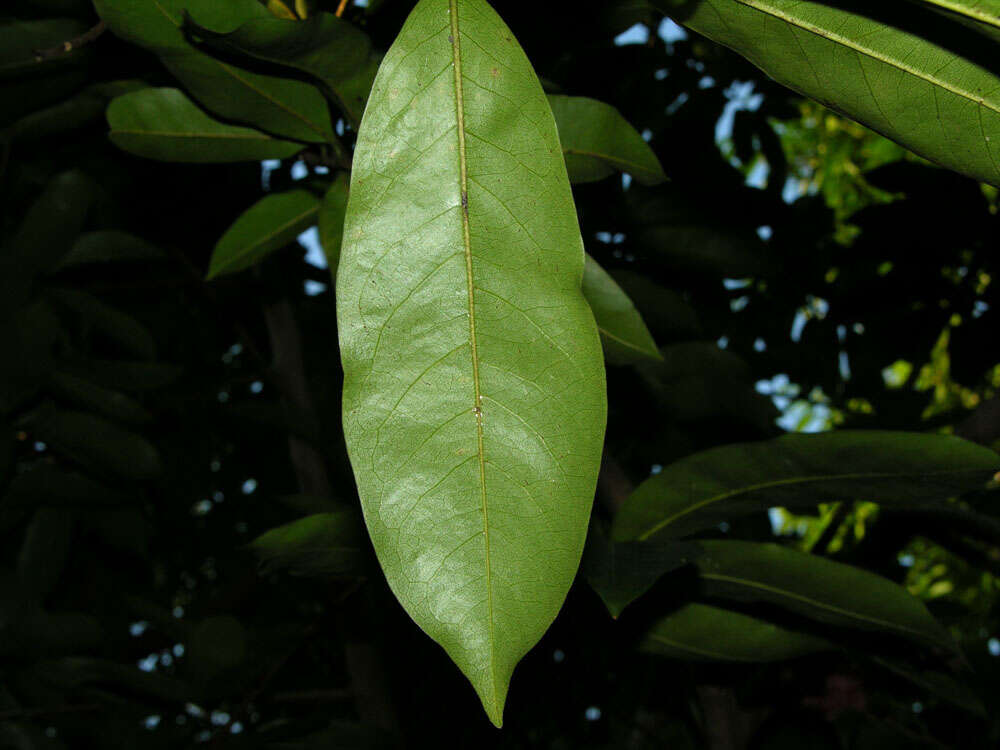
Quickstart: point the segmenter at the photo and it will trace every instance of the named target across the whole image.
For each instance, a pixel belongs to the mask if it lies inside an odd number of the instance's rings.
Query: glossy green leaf
[[[267,570],[286,570],[295,574],[320,577],[357,576],[362,572],[365,560],[362,538],[363,526],[358,515],[349,510],[311,515],[270,530],[255,539],[249,546]]]
[[[611,363],[622,364],[651,359],[660,360],[661,356],[641,316],[633,303],[610,275],[588,254],[586,258],[582,289],[594,315],[607,358]]]
[[[300,189],[269,195],[259,201],[241,215],[226,232],[213,249],[207,279],[243,270],[258,263],[269,254],[290,244],[305,230],[316,223],[319,213],[320,201],[314,194],[306,190]]]
[[[780,83],[839,111],[924,156],[947,167],[992,184],[1000,184],[1000,79],[997,75],[995,41],[912,4],[857,4],[850,0],[823,2],[796,0],[657,0],[657,5],[694,30],[742,54]],[[976,4],[957,1],[953,4],[969,8]]]
[[[907,506],[941,500],[966,491],[984,487],[1000,464],[1000,459],[993,451],[952,436],[901,432],[843,430],[814,435],[790,434],[768,441],[723,446],[690,456],[670,465],[635,489],[615,519],[614,538],[620,540],[677,537],[715,526],[722,521],[777,506],[800,508],[827,502],[858,500]]]
[[[58,411],[54,409],[39,409],[25,419],[24,428],[37,439],[45,443],[58,453],[66,456],[95,473],[133,480],[148,480],[156,478],[162,472],[162,463],[158,452],[153,445],[140,436],[92,414],[74,411]]]
[[[320,242],[329,268],[335,279],[340,259],[345,216],[347,207],[349,192],[349,176],[342,172],[326,192],[319,209],[318,224]]]
[[[753,602],[767,602],[821,622],[864,630],[881,632],[904,637],[917,642],[955,650],[955,644],[947,630],[934,619],[921,601],[893,582],[860,568],[777,545],[730,540],[698,542],[703,551],[695,562],[706,593],[714,597]]]
[[[206,0],[95,0],[94,4],[98,13],[116,35],[158,54],[166,68],[183,83],[190,94],[209,110],[222,118],[258,128],[272,134],[306,142],[332,142],[336,140],[327,104],[321,93],[312,85],[301,81],[264,74],[244,69],[201,52],[189,42],[182,29],[185,11],[198,14],[212,29],[231,30],[254,18],[270,17],[265,8],[255,0],[230,0],[224,3]]]
[[[603,358],[594,320],[581,290],[585,256],[555,123],[539,81],[509,29],[484,0],[420,0],[379,71],[358,137],[337,285],[338,324],[345,381],[343,400],[345,436],[369,531],[391,588],[415,621],[442,646],[475,686],[491,719],[499,725],[512,669],[552,623],[577,572],[599,467],[606,411]]]
[[[357,27],[329,13],[320,12],[303,21],[294,21],[271,17],[255,19],[228,33],[221,33],[202,22],[199,13],[193,13],[190,28],[211,47],[225,53],[246,56],[262,61],[290,67],[305,73],[318,81],[355,126],[360,122],[378,63],[368,36]]]
[[[107,110],[107,118],[111,129],[110,138],[120,148],[136,155],[163,161],[210,163],[279,159],[291,156],[301,149],[303,145],[275,138],[263,132],[249,128],[225,124],[209,116],[177,88],[150,88],[121,96],[113,100]]]
[[[608,104],[590,98],[550,95],[549,100],[556,121],[570,179],[574,184],[597,181],[617,172],[629,172],[640,184],[655,185],[667,180],[662,167],[649,145],[615,108]]]
[[[699,603],[689,603],[655,622],[642,640],[640,647],[645,652],[691,661],[768,662],[784,660],[829,649],[831,645],[825,640],[808,634],[790,630],[766,621],[737,612]]]

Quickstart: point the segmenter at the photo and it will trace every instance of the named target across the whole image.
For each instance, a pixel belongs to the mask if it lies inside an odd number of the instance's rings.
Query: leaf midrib
[[[475,299],[469,216],[467,156],[463,86],[457,0],[449,0],[450,27],[454,74],[461,199],[460,209],[462,220],[468,300],[469,329],[474,391],[473,411],[477,426],[477,441],[485,558],[485,574],[489,627],[490,665],[490,688],[495,709],[497,704],[494,617],[487,496],[485,478],[485,463],[483,443],[482,397],[480,383],[478,347],[475,314]]]
[[[790,25],[837,44],[927,82],[959,97],[966,99],[1000,115],[1000,106],[992,104],[985,98],[950,83],[932,74],[923,72],[904,62],[865,46],[847,37],[816,25],[806,20],[768,5],[766,0],[734,0],[737,2],[761,13],[774,17]]]
[[[910,472],[863,472],[795,477],[769,481],[737,488],[711,496],[680,511],[662,520],[636,537],[640,541],[646,541],[653,535],[680,518],[690,514],[704,507],[736,496],[774,487],[830,481],[848,481],[858,479],[890,479],[917,476],[921,477],[952,476],[981,471],[975,468],[965,470],[948,470],[918,473]]]
[[[255,242],[245,247],[243,251],[232,257],[229,261],[210,271],[210,277],[234,266],[248,257],[253,255],[255,251],[292,226],[303,221],[312,214],[318,214],[319,206],[313,206],[291,218],[268,233],[258,237]]]

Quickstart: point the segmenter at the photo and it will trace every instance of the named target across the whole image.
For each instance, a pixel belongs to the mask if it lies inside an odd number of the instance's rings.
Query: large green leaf
[[[996,0],[916,0],[926,4],[957,15],[995,29],[1000,29],[1000,2]]]
[[[286,192],[269,195],[259,201],[240,216],[217,243],[213,251],[207,278],[214,277],[243,270],[261,261],[269,254],[295,241],[299,234],[316,223],[319,211],[319,199],[308,190],[299,189]]]
[[[94,411],[115,420],[132,424],[143,424],[152,420],[152,415],[135,400],[117,391],[99,386],[77,377],[56,371],[50,371],[48,379],[48,389],[57,396],[67,400],[74,404]]]
[[[491,719],[499,725],[510,677],[517,662],[540,638],[557,613],[579,565],[599,466],[606,411],[603,360],[597,328],[581,289],[585,256],[555,123],[539,81],[511,32],[484,0],[420,0],[379,71],[358,137],[337,287],[339,333],[344,372],[344,429],[368,527],[391,588],[415,621],[445,649],[475,686]]]
[[[70,251],[60,260],[59,264],[54,270],[59,270],[96,263],[104,263],[116,261],[130,261],[145,262],[166,259],[164,252],[155,246],[140,238],[125,232],[114,230],[102,230],[81,234],[74,243]]]
[[[594,315],[608,359],[613,363],[622,364],[651,359],[660,360],[661,356],[641,316],[633,303],[610,275],[588,254],[586,258],[582,289]]]
[[[769,622],[737,612],[699,603],[690,603],[655,622],[644,637],[641,646],[644,651],[685,660],[703,661],[768,662],[784,660],[832,648],[828,642],[815,636],[787,629]]]
[[[1000,465],[1000,458],[991,450],[954,437],[921,433],[843,430],[815,435],[791,434],[768,441],[723,446],[690,456],[670,465],[635,489],[615,519],[614,538],[620,540],[677,537],[715,526],[721,521],[778,506],[801,508],[827,502],[858,500],[907,506],[939,500],[984,486]]]
[[[571,182],[580,183],[597,181],[617,172],[627,172],[642,184],[653,185],[663,182],[666,178],[661,165],[649,145],[615,108],[608,104],[590,98],[550,95],[549,101],[556,119],[560,138]]]
[[[196,12],[213,28],[230,30],[254,18],[269,17],[265,8],[255,0],[231,0],[221,3],[210,0],[94,0],[95,8],[114,33],[159,55],[165,66],[201,104],[220,117],[249,125],[276,135],[308,142],[331,142],[336,140],[325,99],[315,87],[305,82],[250,71],[207,55],[191,45],[182,30],[184,11]]]
[[[165,161],[190,162],[229,162],[287,158],[302,148],[301,144],[280,140],[258,130],[225,124],[209,116],[178,89],[164,88],[151,88],[120,96],[112,101],[107,111],[111,140],[122,149],[143,157]]]
[[[695,561],[706,593],[712,596],[742,601],[771,603],[807,617],[833,625],[886,633],[953,650],[955,645],[947,630],[934,619],[921,601],[893,582],[860,568],[777,545],[730,540],[699,541],[703,553]]]
[[[738,52],[781,83],[847,115],[924,156],[950,168],[995,185],[1000,183],[1000,79],[997,75],[995,42],[930,10],[903,3],[863,3],[852,0],[656,0],[656,4],[694,30]],[[951,4],[970,8],[975,4],[957,1]]]
[[[114,344],[124,352],[144,360],[155,359],[156,343],[151,332],[141,323],[133,317],[103,302],[99,297],[78,289],[61,288],[48,290],[45,296],[58,308],[72,317],[74,323],[88,333],[97,333],[105,340]]]
[[[193,14],[192,30],[211,47],[225,53],[248,56],[262,61],[291,67],[316,79],[356,126],[360,121],[378,65],[378,56],[373,53],[370,39],[360,29],[330,13],[320,12],[303,21],[287,20],[273,17],[255,19],[226,34],[202,23],[200,13]]]

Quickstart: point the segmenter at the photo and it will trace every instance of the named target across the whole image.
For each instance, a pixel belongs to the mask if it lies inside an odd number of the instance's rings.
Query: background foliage
[[[586,249],[631,297],[659,348],[659,358],[608,348],[609,427],[586,563],[556,623],[514,674],[504,732],[492,730],[460,674],[406,616],[386,588],[357,518],[357,496],[340,429],[341,380],[329,266],[336,267],[353,140],[374,71],[413,4],[399,0],[351,4],[337,20],[338,3],[163,2],[160,16],[120,12],[148,5],[100,0],[96,9],[114,32],[87,34],[100,19],[86,0],[11,2],[0,12],[1,170],[0,358],[0,746],[27,748],[183,747],[200,744],[285,748],[390,746],[439,742],[514,747],[994,747],[1000,738],[998,531],[994,494],[984,489],[1000,438],[996,342],[998,201],[997,188],[942,168],[777,83],[737,54],[664,18],[699,25],[691,4],[610,2],[584,15],[576,2],[496,3],[561,111],[567,95],[612,104],[651,147],[666,174],[567,156]],[[958,434],[984,446],[921,443],[897,490],[866,485],[756,499],[669,538],[631,545],[621,515],[658,475],[694,483],[687,458],[718,447],[836,428]],[[888,617],[890,634],[829,616],[832,607],[853,607],[895,581],[861,617]],[[903,466],[904,438],[889,435],[866,455]],[[920,472],[937,456],[965,478],[933,482]],[[614,117],[611,141],[634,156],[646,152]],[[716,481],[742,459],[724,453],[704,474]],[[764,582],[796,597],[749,596]],[[899,621],[918,634],[918,647],[897,637]],[[721,542],[750,545],[733,563]],[[722,587],[728,564],[747,579]]]

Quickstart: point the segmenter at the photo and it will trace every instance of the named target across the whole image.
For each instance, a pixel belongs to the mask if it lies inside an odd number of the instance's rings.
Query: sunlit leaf
[[[585,257],[554,120],[537,77],[509,29],[483,0],[420,0],[382,65],[359,133],[337,285],[339,336],[345,375],[344,429],[368,527],[391,588],[415,621],[448,652],[476,688],[491,719],[500,725],[510,676],[521,657],[538,641],[558,611],[579,565],[600,458],[606,407],[600,339],[581,289]]]
[[[593,99],[550,94],[549,101],[558,126],[558,130],[571,182],[578,183],[597,181],[617,172],[626,172],[643,184],[654,185],[664,181],[666,177],[654,152],[642,137],[613,106]]]
[[[207,279],[245,269],[260,262],[269,254],[293,242],[303,231],[316,223],[319,213],[319,199],[307,190],[300,189],[266,196],[241,215],[226,232],[213,249]]]
[[[661,356],[641,316],[633,303],[610,275],[588,254],[586,260],[583,282],[583,292],[593,312],[608,360],[617,364],[622,364],[649,359],[660,360]]]

